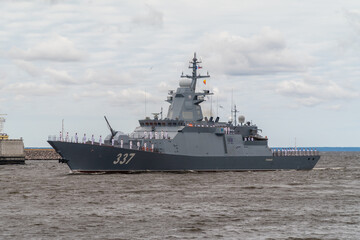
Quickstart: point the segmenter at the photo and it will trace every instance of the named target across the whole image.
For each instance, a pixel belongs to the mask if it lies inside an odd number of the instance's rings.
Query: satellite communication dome
[[[245,121],[245,116],[241,115],[238,117],[238,119],[239,123],[243,124]]]
[[[190,79],[180,79],[179,84],[180,87],[190,87],[191,85],[192,80]]]
[[[233,120],[231,116],[228,118],[228,122],[230,123],[234,121]]]

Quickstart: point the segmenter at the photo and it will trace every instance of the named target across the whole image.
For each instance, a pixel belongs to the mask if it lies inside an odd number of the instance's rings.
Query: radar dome
[[[238,117],[238,119],[239,123],[243,124],[245,121],[245,116],[241,115]]]
[[[191,85],[192,80],[190,79],[180,79],[179,84],[180,87],[190,87]]]

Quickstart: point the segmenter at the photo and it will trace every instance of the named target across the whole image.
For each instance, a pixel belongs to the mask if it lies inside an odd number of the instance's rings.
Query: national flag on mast
[[[204,79],[203,82],[206,86],[206,79]]]

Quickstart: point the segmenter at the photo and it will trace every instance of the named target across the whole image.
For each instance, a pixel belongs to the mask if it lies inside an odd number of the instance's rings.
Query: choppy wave
[[[360,224],[360,153],[325,153],[313,171],[236,172],[216,172],[179,174],[173,173],[121,174],[70,174],[66,165],[51,161],[29,161],[23,166],[0,166],[0,239],[130,239],[303,239],[360,239],[358,228]]]

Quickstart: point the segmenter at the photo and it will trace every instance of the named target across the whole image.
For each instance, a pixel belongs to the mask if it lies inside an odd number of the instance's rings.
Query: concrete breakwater
[[[25,159],[28,160],[56,160],[61,159],[60,155],[53,149],[47,148],[27,148],[29,149],[25,149]]]
[[[24,149],[24,145],[22,139],[1,139],[0,142],[0,165],[7,164],[24,164],[25,162]]]

